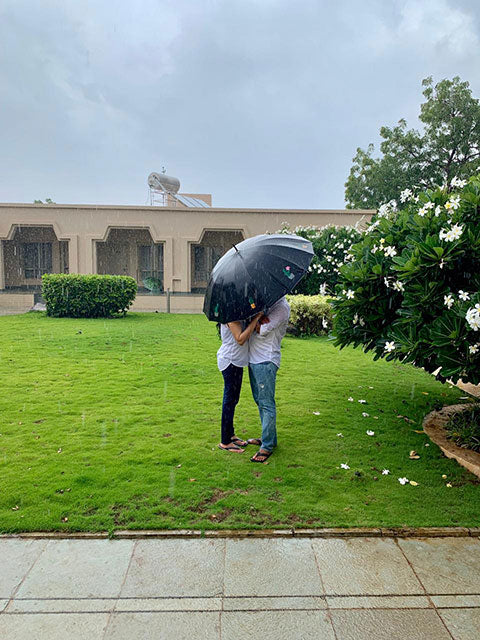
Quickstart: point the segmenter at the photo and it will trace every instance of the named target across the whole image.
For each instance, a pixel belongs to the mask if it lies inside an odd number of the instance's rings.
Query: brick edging
[[[100,539],[197,539],[201,538],[210,539],[230,538],[234,539],[259,538],[332,538],[377,537],[400,538],[431,538],[454,537],[480,537],[480,528],[460,527],[435,527],[393,528],[334,528],[300,529],[256,530],[124,530],[117,531],[112,534],[105,532],[29,532],[5,534],[0,534],[0,539]]]

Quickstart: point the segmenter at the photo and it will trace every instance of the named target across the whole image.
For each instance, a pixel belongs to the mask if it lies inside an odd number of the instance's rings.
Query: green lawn
[[[475,477],[444,457],[420,430],[422,417],[436,405],[455,403],[462,394],[458,389],[440,385],[429,375],[412,367],[374,360],[357,349],[338,350],[326,338],[285,338],[277,391],[279,447],[266,465],[254,464],[248,460],[256,449],[248,447],[245,454],[230,454],[217,449],[223,382],[214,357],[219,344],[214,325],[201,316],[130,313],[125,319],[105,320],[53,319],[34,313],[0,318],[0,368],[2,384],[0,403],[0,530],[111,530],[125,528],[218,528],[311,526],[386,526],[479,525],[480,486]],[[260,434],[258,414],[250,395],[247,375],[237,413],[237,434],[252,437]],[[418,486],[399,484],[399,476],[418,482]],[[409,460],[412,448],[419,452],[420,460]],[[345,462],[351,469],[339,468]]]

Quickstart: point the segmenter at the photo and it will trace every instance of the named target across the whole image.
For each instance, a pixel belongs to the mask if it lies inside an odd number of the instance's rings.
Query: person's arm
[[[263,337],[267,335],[283,323],[288,322],[290,311],[288,304],[284,303],[274,305],[274,306],[268,314],[268,322],[260,324],[258,330],[259,335]]]
[[[247,327],[242,332],[242,326],[241,322],[231,322],[227,325],[238,344],[242,345],[248,341],[254,330],[260,317],[263,316],[263,312],[259,312],[251,321]]]

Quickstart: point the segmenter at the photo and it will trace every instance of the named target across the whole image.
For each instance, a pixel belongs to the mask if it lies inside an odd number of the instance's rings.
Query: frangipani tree
[[[456,178],[443,187],[416,193],[413,188],[402,191],[400,207],[393,201],[381,206],[368,228],[362,240],[350,249],[351,261],[341,267],[336,299],[334,302],[336,344],[342,347],[351,344],[375,351],[375,357],[410,362],[432,373],[441,367],[437,378],[468,381],[475,384],[480,382],[480,179],[478,175],[467,181]]]

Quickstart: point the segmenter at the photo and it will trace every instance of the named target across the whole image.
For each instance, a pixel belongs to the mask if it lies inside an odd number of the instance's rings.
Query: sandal
[[[232,436],[231,441],[231,442],[239,447],[245,447],[249,444],[247,441],[243,440],[236,436]]]
[[[261,446],[262,442],[261,438],[251,438],[247,440],[247,444],[252,444],[257,446]]]
[[[273,452],[271,451],[262,451],[258,450],[254,455],[250,460],[250,461],[260,463],[264,463],[271,456]],[[257,458],[261,457],[264,459],[259,459]]]
[[[218,446],[221,450],[233,452],[238,453],[243,453],[244,449],[232,443],[233,444],[227,445],[223,445],[221,442]]]

